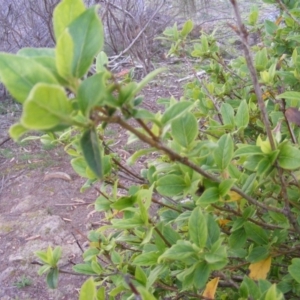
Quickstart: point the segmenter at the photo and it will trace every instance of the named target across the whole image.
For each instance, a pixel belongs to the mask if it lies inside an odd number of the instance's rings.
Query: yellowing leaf
[[[231,191],[227,194],[230,196],[230,200],[228,201],[238,201],[243,198],[241,197],[243,196],[241,196],[237,193],[235,191]]]
[[[227,224],[228,222],[229,224],[230,220],[224,219],[219,219],[218,222],[220,227],[225,227]]]
[[[216,277],[207,283],[204,291],[202,296],[207,298],[210,299],[214,299],[215,293],[218,285],[219,279],[219,277]]]
[[[263,100],[267,100],[272,94],[268,91],[267,91],[265,92],[264,92],[262,96]]]
[[[265,279],[267,279],[266,278],[271,266],[271,257],[269,257],[265,259],[256,263],[250,264],[249,268],[250,272],[249,277],[254,280]]]

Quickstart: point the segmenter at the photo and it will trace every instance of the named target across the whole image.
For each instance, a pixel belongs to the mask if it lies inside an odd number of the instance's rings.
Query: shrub
[[[152,113],[140,107],[142,99],[137,95],[159,70],[152,73],[139,83],[133,82],[119,84],[105,68],[106,56],[100,51],[103,44],[102,25],[94,8],[86,9],[80,0],[64,0],[55,8],[54,17],[55,49],[24,48],[16,55],[0,53],[0,71],[1,79],[15,99],[24,105],[20,123],[11,126],[10,133],[15,140],[31,129],[44,132],[43,141],[54,139],[53,132],[67,134],[69,138],[66,150],[72,157],[71,163],[75,171],[87,180],[83,189],[101,182],[100,195],[95,202],[95,209],[105,215],[107,223],[89,233],[90,247],[83,253],[84,262],[73,267],[76,272],[92,276],[81,287],[80,299],[211,299],[215,297],[219,299],[297,299],[300,295],[299,220],[299,170],[300,166],[299,133],[299,36],[300,23],[298,19],[300,4],[296,1],[279,1],[283,13],[275,22],[267,21],[257,24],[258,10],[253,8],[246,26],[242,24],[236,1],[231,0],[237,17],[237,25],[231,25],[243,42],[244,54],[229,61],[224,60],[214,37],[203,34],[198,40],[192,41],[191,53],[185,48],[188,34],[194,26],[189,20],[179,32],[176,27],[165,31],[166,37],[174,42],[170,52],[197,58],[189,65],[196,78],[185,86],[185,96],[179,100],[172,98],[165,102],[165,112]],[[138,176],[121,163],[102,137],[103,130],[110,123],[118,124],[136,139],[146,143],[149,147],[135,152],[128,161],[133,164],[142,155],[146,156],[147,167]],[[59,267],[60,248],[37,253],[44,265],[39,273],[47,273],[47,281],[51,287],[56,287]],[[261,43],[250,48],[247,42],[248,30],[260,33]],[[130,185],[122,185],[118,170],[125,171],[132,180]],[[96,55],[97,74],[85,77]],[[127,194],[120,196],[117,189],[123,189]],[[204,76],[197,75],[200,68],[206,72]]]

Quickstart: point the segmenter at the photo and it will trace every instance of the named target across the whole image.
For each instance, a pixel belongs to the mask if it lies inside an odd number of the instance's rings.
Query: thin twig
[[[247,37],[248,37],[248,33],[246,28],[242,21],[241,16],[238,5],[236,0],[230,0],[231,3],[234,9],[235,14],[238,27],[238,31],[236,31],[239,35],[242,41],[243,48],[245,57],[250,74],[253,84],[256,96],[257,96],[257,101],[261,112],[261,116],[266,129],[267,136],[270,143],[271,148],[273,151],[276,149],[274,140],[268,115],[263,98],[261,89],[259,83],[258,78],[253,62],[252,56],[248,42]]]

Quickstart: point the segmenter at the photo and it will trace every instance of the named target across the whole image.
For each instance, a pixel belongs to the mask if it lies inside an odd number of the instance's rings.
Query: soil
[[[69,162],[70,158],[64,151],[62,146],[49,149],[43,147],[39,140],[28,141],[18,144],[8,139],[7,130],[18,118],[21,112],[21,107],[10,99],[1,100],[0,123],[0,265],[0,300],[20,299],[25,300],[55,299],[53,300],[77,299],[79,290],[86,277],[70,274],[60,274],[58,288],[54,290],[48,289],[45,276],[39,276],[37,272],[40,267],[34,251],[45,250],[49,247],[61,246],[63,255],[60,265],[64,270],[72,273],[72,264],[82,262],[82,252],[88,244],[87,237],[88,232],[98,224],[101,219],[101,214],[94,212],[93,202],[98,196],[96,189],[90,189],[81,194],[80,189],[85,181],[76,174]],[[144,98],[143,106],[153,111],[157,111],[163,108],[156,104],[157,98],[168,98],[172,95],[178,100],[182,94],[182,90],[175,81],[184,75],[175,64],[143,90]],[[107,128],[108,135],[116,141],[114,148],[125,159],[142,145],[138,143],[126,145],[127,135],[114,126]],[[135,166],[135,172],[143,166],[139,165]]]

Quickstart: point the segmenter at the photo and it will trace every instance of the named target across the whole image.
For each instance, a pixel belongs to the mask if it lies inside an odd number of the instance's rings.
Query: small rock
[[[11,262],[15,262],[26,261],[24,257],[20,255],[16,254],[11,254],[13,255],[10,255],[8,259],[10,263]]]
[[[22,200],[20,199],[18,204],[12,208],[10,212],[13,213],[20,212],[24,212],[29,210],[32,209],[32,208],[36,201],[32,195],[31,195],[24,197],[24,200]],[[16,202],[18,200],[17,198]],[[22,202],[19,202],[20,201]]]

